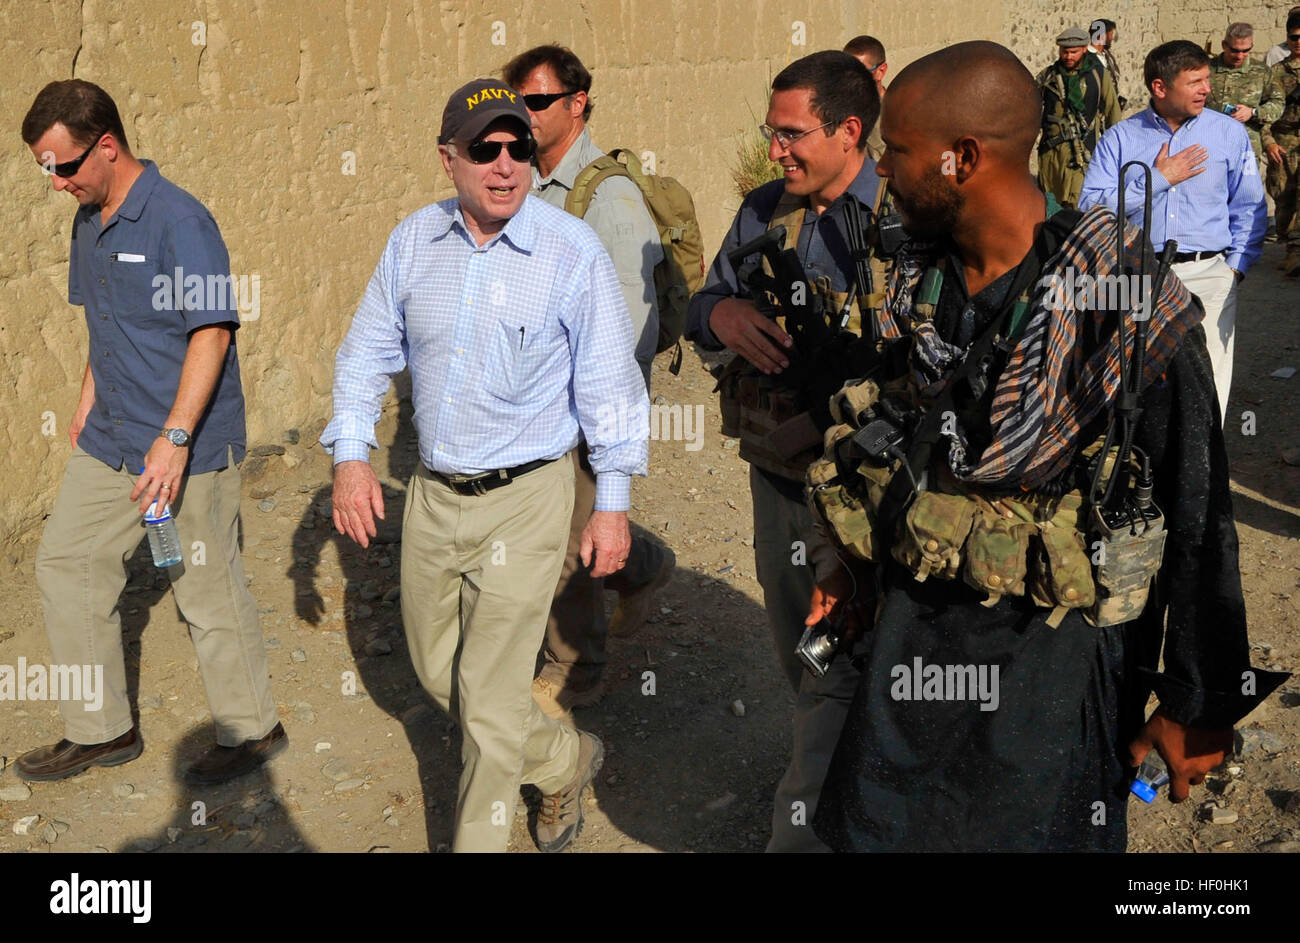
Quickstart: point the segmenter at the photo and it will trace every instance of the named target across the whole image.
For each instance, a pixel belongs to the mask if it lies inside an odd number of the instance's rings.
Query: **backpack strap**
[[[766,228],[770,230],[779,225],[784,225],[786,229],[786,248],[797,249],[798,241],[807,207],[806,197],[793,195],[784,190],[774,209],[773,214]]]
[[[575,178],[574,184],[566,197],[564,209],[569,213],[580,218],[584,217],[598,186],[611,176],[624,176],[636,180],[625,165],[614,156],[620,152],[616,150],[610,155],[603,155],[597,158],[580,171]]]

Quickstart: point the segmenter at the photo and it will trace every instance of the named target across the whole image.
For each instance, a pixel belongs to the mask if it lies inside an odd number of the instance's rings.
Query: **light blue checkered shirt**
[[[456,198],[424,207],[402,221],[393,232],[336,358],[333,392],[334,415],[320,439],[335,461],[368,460],[370,448],[378,448],[374,430],[391,377],[410,364],[420,457],[429,468],[444,474],[471,474],[565,456],[584,436],[597,479],[596,510],[621,511],[629,507],[631,475],[646,475],[649,445],[644,426],[621,418],[648,412],[646,387],[634,357],[635,340],[614,267],[594,232],[582,221],[530,195],[501,231],[480,248],[467,230]]]
[[[1140,160],[1152,168],[1152,216],[1146,233],[1158,252],[1169,239],[1176,240],[1180,252],[1227,250],[1225,260],[1231,268],[1244,273],[1260,256],[1267,227],[1267,212],[1253,148],[1242,123],[1209,109],[1184,121],[1175,132],[1152,106],[1108,129],[1099,141],[1086,172],[1077,208],[1084,210],[1099,204],[1118,212],[1119,171],[1130,160]],[[1162,146],[1167,144],[1170,156],[1199,143],[1209,152],[1202,171],[1174,186],[1153,166]],[[1126,217],[1135,225],[1142,225],[1146,177],[1135,166],[1125,176]]]

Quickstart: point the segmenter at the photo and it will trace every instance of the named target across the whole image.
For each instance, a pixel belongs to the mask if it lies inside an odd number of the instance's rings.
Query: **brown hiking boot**
[[[187,783],[194,785],[212,785],[230,780],[255,770],[287,748],[289,742],[282,724],[278,722],[274,728],[260,740],[249,740],[235,748],[215,745],[185,771],[184,778]]]
[[[1300,249],[1291,249],[1289,248],[1283,263],[1283,268],[1287,277],[1300,277]]]
[[[620,595],[618,604],[610,620],[609,629],[610,634],[619,637],[630,637],[636,634],[646,622],[655,594],[671,581],[676,565],[675,555],[669,548],[664,548],[665,558],[659,571],[651,581],[632,591]]]
[[[30,782],[49,782],[71,777],[93,766],[112,767],[130,762],[141,755],[144,744],[135,727],[111,741],[99,744],[87,745],[76,744],[64,739],[52,745],[37,748],[21,756],[15,763],[15,772],[20,779]]]
[[[576,707],[590,707],[599,703],[605,691],[603,679],[588,688],[576,689],[540,675],[532,684],[532,696],[546,716],[573,727],[573,721],[570,711]]]
[[[580,746],[577,768],[574,778],[557,793],[543,795],[536,825],[536,843],[542,853],[556,853],[565,850],[577,837],[583,825],[582,794],[587,785],[593,780],[603,764],[604,752],[602,742],[594,735],[584,731],[578,731]]]

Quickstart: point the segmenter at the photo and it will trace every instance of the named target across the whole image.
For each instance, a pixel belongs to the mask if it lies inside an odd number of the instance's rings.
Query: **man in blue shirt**
[[[875,162],[866,156],[867,139],[881,109],[874,79],[861,62],[847,53],[826,50],[797,60],[775,77],[764,126],[760,129],[771,143],[769,157],[784,170],[784,179],[763,185],[746,196],[701,289],[691,300],[685,334],[706,349],[728,348],[750,365],[723,380],[724,432],[733,408],[739,413],[740,456],[750,463],[756,569],[781,666],[796,694],[792,760],[777,788],[769,852],[826,851],[810,827],[825,774],[857,684],[857,673],[846,656],[835,659],[822,679],[806,673],[795,653],[814,586],[814,568],[839,566],[833,553],[823,560],[810,560],[806,548],[814,546],[812,518],[803,498],[803,472],[823,443],[806,392],[782,383],[781,373],[791,366],[792,337],[777,322],[762,315],[728,259],[728,253],[778,224],[786,225],[785,246],[796,250],[813,294],[819,295],[833,317],[856,311],[866,292],[858,285],[848,236],[851,202],[862,220],[869,220],[878,185]],[[729,396],[731,377],[739,376],[740,397]],[[762,431],[777,428],[793,431],[778,438]],[[826,369],[827,364],[810,364],[811,373]]]
[[[505,851],[521,782],[532,783],[544,794],[535,837],[541,851],[562,851],[582,828],[581,794],[600,768],[604,751],[598,738],[546,717],[532,697],[533,670],[565,551],[574,495],[573,451],[582,433],[596,478],[595,508],[581,537],[581,558],[597,579],[625,567],[631,541],[627,518],[631,476],[647,473],[649,399],[634,356],[635,339],[613,264],[590,226],[528,194],[534,145],[522,97],[500,81],[480,79],[454,92],[444,111],[438,151],[458,197],[419,209],[395,228],[336,359],[333,417],[320,439],[335,459],[333,515],[336,528],[366,547],[384,510],[381,488],[367,458],[389,377],[409,365],[421,463],[407,490],[403,523],[401,605],[410,655],[424,688],[461,724],[463,757],[453,851]]]
[[[1179,247],[1172,270],[1199,297],[1206,311],[1205,328],[1222,418],[1226,418],[1231,379],[1237,284],[1260,254],[1266,227],[1266,208],[1256,160],[1247,133],[1238,121],[1204,108],[1210,89],[1210,57],[1194,43],[1178,40],[1154,48],[1144,62],[1145,81],[1152,97],[1149,108],[1111,128],[1103,137],[1088,168],[1079,205],[1082,210],[1100,203],[1117,212],[1121,166],[1130,161],[1139,160],[1152,166],[1152,216],[1147,234],[1158,252],[1172,238]],[[1126,216],[1140,225],[1145,191],[1144,176],[1132,167],[1125,176]]]
[[[143,538],[141,514],[153,504],[171,506],[184,560],[168,569],[178,606],[189,627],[216,727],[217,745],[185,772],[191,784],[217,783],[248,772],[288,746],[269,689],[269,674],[255,603],[247,588],[238,545],[240,480],[237,464],[245,454],[244,404],[234,337],[239,315],[227,251],[211,214],[193,197],[161,177],[155,164],[132,156],[116,106],[104,90],[80,79],[51,83],[40,92],[23,122],[22,136],[58,190],[68,191],[81,204],[73,223],[68,298],[85,309],[90,353],[69,431],[73,452],[39,549],[36,568],[54,664],[103,666],[102,705],[61,700],[65,739],[19,758],[17,775],[30,781],[56,781],[94,766],[115,766],[138,757],[143,747],[129,704],[117,601],[127,577],[122,564]]]

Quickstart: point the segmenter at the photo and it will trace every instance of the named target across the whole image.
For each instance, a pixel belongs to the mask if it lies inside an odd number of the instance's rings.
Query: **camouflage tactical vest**
[[[882,465],[869,460],[855,461],[844,447],[861,426],[866,411],[885,395],[924,409],[929,408],[910,375],[879,385],[870,379],[846,384],[830,405],[835,424],[825,433],[823,455],[809,466],[805,480],[808,506],[838,546],[856,560],[880,564],[890,555],[918,580],[959,578],[988,596],[983,605],[992,606],[1004,595],[1029,596],[1037,606],[1053,610],[1046,623],[1057,628],[1069,609],[1081,609],[1092,624],[1107,625],[1137,617],[1145,604],[1150,578],[1159,565],[1164,532],[1154,544],[1155,560],[1142,559],[1138,574],[1110,572],[1101,584],[1093,578],[1096,560],[1086,541],[1092,509],[1079,488],[1057,495],[1029,492],[994,495],[954,477],[944,460],[898,518],[893,534],[882,534],[878,525],[886,491],[895,473],[905,473],[901,460]],[[918,321],[933,319],[946,258],[923,278],[915,296],[914,313]],[[1095,457],[1105,441],[1102,436],[1082,452],[1085,460]],[[1012,320],[1022,315],[1029,296],[1023,292],[1013,309]],[[1114,464],[1116,448],[1105,459],[1106,474]]]
[[[740,439],[739,454],[742,459],[772,474],[802,483],[808,466],[821,452],[823,433],[801,400],[801,391],[790,386],[781,375],[767,375],[737,355],[718,378],[723,435]],[[822,300],[826,312],[849,311],[847,329],[861,336],[862,312],[860,307],[875,308],[883,299],[883,291],[877,291],[870,296],[857,295],[850,301],[846,292],[832,290],[829,277],[822,276],[811,281],[809,292]],[[786,247],[796,249],[807,206],[806,198],[783,193],[766,228],[786,227]],[[873,257],[873,277],[878,285],[883,284],[882,272]],[[777,324],[785,329],[785,317],[778,317]]]

